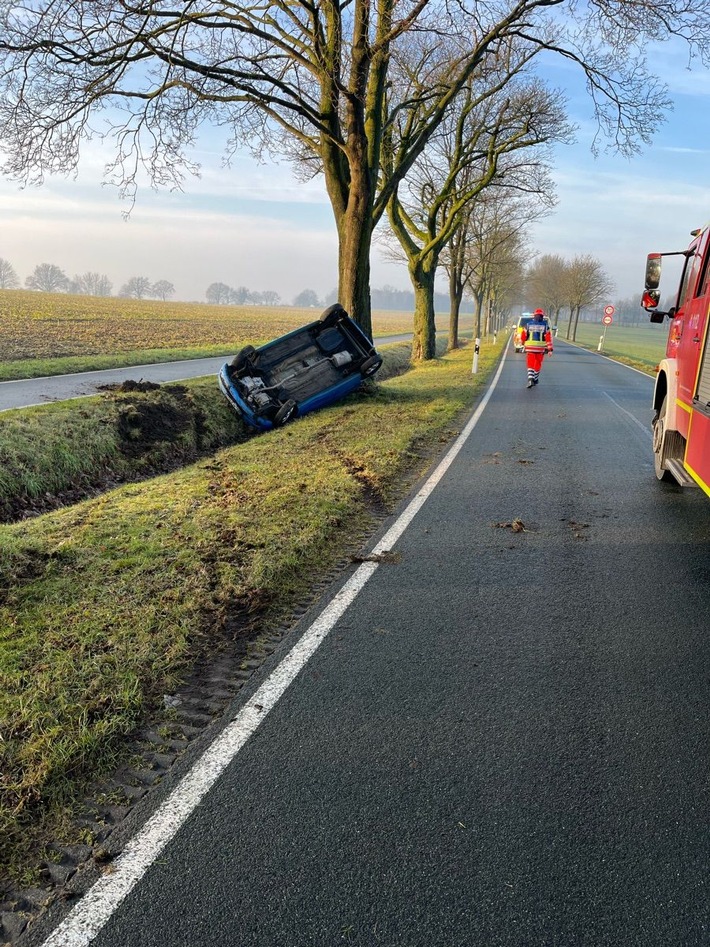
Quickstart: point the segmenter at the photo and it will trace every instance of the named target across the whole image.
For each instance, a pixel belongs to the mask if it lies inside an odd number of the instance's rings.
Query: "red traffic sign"
[[[607,305],[604,309],[604,315],[607,316],[612,316],[615,312],[615,307],[612,305]]]
[[[613,318],[611,314],[605,314],[602,319],[602,323],[605,325],[609,325],[613,323]],[[612,307],[608,307],[606,308],[610,308]]]

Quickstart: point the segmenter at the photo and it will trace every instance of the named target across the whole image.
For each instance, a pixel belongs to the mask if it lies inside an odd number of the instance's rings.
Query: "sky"
[[[108,275],[115,293],[133,275],[172,282],[177,300],[204,301],[207,286],[216,281],[257,291],[275,290],[286,304],[304,289],[313,289],[321,299],[337,287],[337,241],[331,208],[321,179],[305,184],[296,181],[287,162],[258,164],[247,154],[237,156],[228,168],[222,164],[222,142],[207,132],[192,156],[203,167],[199,178],[187,177],[183,192],[141,190],[129,218],[115,188],[101,183],[105,157],[92,145],[84,149],[78,177],[48,179],[42,186],[22,188],[0,176],[0,256],[12,263],[22,283],[39,263],[57,264],[69,277],[90,271]],[[553,253],[569,259],[578,254],[590,254],[599,260],[615,286],[609,302],[641,294],[647,252],[685,249],[691,230],[710,221],[710,183],[707,170],[710,151],[710,73],[698,66],[689,71],[683,49],[664,47],[656,54],[654,70],[669,87],[675,107],[655,129],[653,144],[632,160],[605,152],[594,158],[590,146],[596,130],[590,102],[576,73],[562,63],[547,67],[551,83],[565,90],[570,118],[578,127],[576,144],[556,147],[552,176],[556,184],[558,204],[550,216],[531,225],[528,237],[536,254]],[[372,256],[372,285],[410,289],[406,266],[389,262],[375,245]]]

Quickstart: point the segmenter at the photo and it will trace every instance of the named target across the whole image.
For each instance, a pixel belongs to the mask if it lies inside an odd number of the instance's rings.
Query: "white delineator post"
[[[478,361],[480,349],[480,338],[476,338],[475,340],[473,361],[472,366],[472,374],[477,373],[478,369]]]

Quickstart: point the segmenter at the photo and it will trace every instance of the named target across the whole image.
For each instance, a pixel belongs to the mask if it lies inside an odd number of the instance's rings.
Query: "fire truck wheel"
[[[669,482],[674,482],[674,477],[665,467],[665,421],[667,409],[667,398],[665,396],[657,416],[653,421],[653,440],[654,462],[655,473],[658,480]]]

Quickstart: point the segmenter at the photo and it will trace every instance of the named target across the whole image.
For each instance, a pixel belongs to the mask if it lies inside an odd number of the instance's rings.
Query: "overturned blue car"
[[[220,369],[218,376],[219,388],[248,426],[261,430],[268,430],[282,425],[294,418],[334,403],[357,388],[364,379],[372,376],[381,366],[382,360],[366,335],[338,303],[324,311],[319,320],[308,324],[258,348],[247,346]]]

